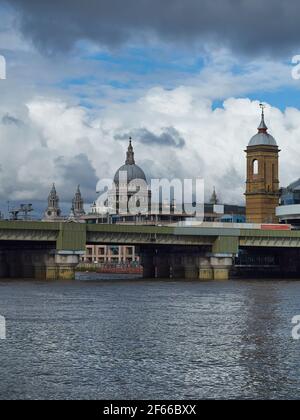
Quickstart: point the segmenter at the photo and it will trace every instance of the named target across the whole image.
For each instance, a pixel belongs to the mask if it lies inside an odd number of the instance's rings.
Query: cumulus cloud
[[[65,51],[71,48],[80,40],[89,40],[98,44],[113,47],[129,40],[139,40],[151,37],[157,37],[166,41],[189,43],[194,42],[218,42],[249,54],[260,52],[280,54],[299,46],[300,37],[298,17],[300,13],[300,4],[293,0],[264,0],[239,1],[233,0],[187,0],[126,0],[126,7],[123,0],[91,0],[87,3],[77,0],[55,0],[42,2],[38,0],[1,0],[1,3],[8,3],[17,10],[21,29],[26,36],[31,38],[42,51]]]
[[[160,89],[159,96],[157,89],[151,90],[132,104],[118,104],[104,110],[100,117],[91,116],[88,110],[59,101],[45,99],[37,99],[27,104],[27,113],[21,116],[24,125],[12,124],[3,124],[4,115],[0,115],[0,149],[2,170],[0,174],[0,199],[40,199],[46,196],[52,181],[57,183],[62,200],[70,200],[77,184],[81,184],[85,198],[91,202],[96,196],[96,179],[112,177],[117,169],[124,163],[127,146],[125,142],[115,141],[115,137],[122,133],[140,133],[140,141],[134,142],[136,161],[145,171],[148,179],[160,177],[173,178],[205,178],[206,194],[208,198],[214,185],[223,202],[242,203],[245,186],[245,148],[259,123],[259,102],[246,99],[231,98],[225,101],[222,107],[214,109],[209,101],[200,97],[197,91],[182,87],[171,91]],[[283,112],[276,108],[268,106],[266,112],[266,120],[282,151],[280,159],[281,177],[281,184],[285,185],[300,177],[298,162],[300,158],[300,111],[290,107]],[[162,147],[158,141],[167,126],[169,132],[185,140],[181,147]],[[171,94],[177,106],[165,107],[161,105],[169,102]],[[143,132],[146,136],[146,141],[141,140]]]

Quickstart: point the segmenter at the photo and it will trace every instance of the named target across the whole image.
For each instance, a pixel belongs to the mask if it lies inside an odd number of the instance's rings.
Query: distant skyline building
[[[287,187],[281,189],[280,206],[276,208],[276,213],[281,223],[292,224],[290,225],[296,226],[299,230],[300,224],[300,178],[298,180],[292,183]]]

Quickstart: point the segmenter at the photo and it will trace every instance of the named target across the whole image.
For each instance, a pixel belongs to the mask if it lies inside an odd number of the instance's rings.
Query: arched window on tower
[[[259,171],[259,165],[258,160],[254,160],[252,164],[253,174],[254,175],[258,175]]]

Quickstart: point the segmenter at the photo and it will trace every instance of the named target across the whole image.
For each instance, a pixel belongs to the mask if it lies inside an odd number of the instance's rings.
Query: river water
[[[181,281],[147,281],[101,277],[91,274],[82,276],[74,282],[62,283],[50,283],[27,281],[0,281],[0,314],[7,319],[7,340],[0,340],[0,399],[129,399],[276,398],[300,399],[300,341],[293,341],[291,319],[300,312],[300,282],[231,281],[227,283],[205,283]]]

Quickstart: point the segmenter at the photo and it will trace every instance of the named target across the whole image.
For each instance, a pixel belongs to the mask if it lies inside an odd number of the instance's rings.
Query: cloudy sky
[[[245,148],[259,123],[259,101],[266,102],[266,121],[281,149],[281,184],[285,185],[300,177],[300,81],[292,78],[292,57],[300,53],[300,33],[299,29],[300,3],[295,0],[213,0],[90,0],[86,2],[79,0],[0,0],[0,53],[7,61],[7,79],[0,82],[0,202],[45,200],[52,182],[56,183],[62,201],[70,201],[78,182],[88,203],[94,200],[97,179],[111,177],[124,160],[128,137],[133,135],[137,163],[144,168],[148,177],[188,178],[198,176],[204,178],[208,196],[215,185],[223,202],[243,203],[245,176]]]

